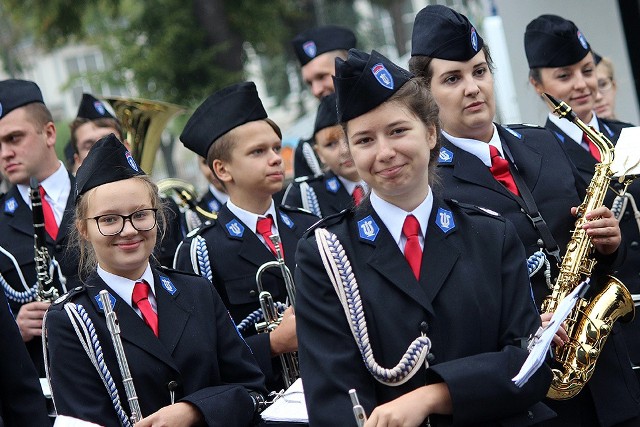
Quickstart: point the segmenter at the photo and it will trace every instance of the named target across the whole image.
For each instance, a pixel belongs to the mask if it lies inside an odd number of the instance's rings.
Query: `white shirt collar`
[[[218,201],[222,204],[226,203],[227,202],[229,198],[228,194],[221,191],[211,184],[209,184],[209,190]]]
[[[455,146],[477,157],[488,167],[492,165],[489,145],[496,147],[502,157],[505,158],[501,141],[495,124],[493,124],[493,133],[491,139],[488,144],[482,141],[472,139],[455,137],[442,130],[442,134]]]
[[[273,219],[273,227],[277,232],[277,221],[275,205],[272,199],[269,208],[264,214],[260,215],[247,211],[241,208],[236,205],[229,199],[227,202],[227,206],[232,213],[241,221],[255,233],[256,233],[256,227],[258,219],[271,215]]]
[[[122,298],[128,305],[133,307],[132,302],[132,294],[135,283],[139,281],[144,280],[150,285],[152,294],[149,295],[149,301],[153,309],[157,312],[157,305],[155,297],[155,287],[153,273],[149,264],[147,266],[142,276],[138,280],[133,280],[116,275],[108,272],[98,265],[97,270],[98,274],[108,286]]]
[[[46,193],[47,200],[52,207],[58,224],[59,225],[63,217],[67,202],[71,189],[71,184],[68,173],[62,162],[59,162],[59,167],[54,173],[40,183]],[[18,184],[17,187],[23,199],[28,206],[31,207],[30,194],[30,188],[28,185]]]
[[[423,202],[415,209],[411,212],[407,212],[400,208],[384,200],[377,195],[374,190],[371,192],[370,199],[372,206],[386,227],[403,253],[406,238],[402,235],[402,229],[406,216],[410,214],[414,215],[419,222],[421,231],[420,240],[422,245],[426,231],[434,200],[431,188],[429,186],[429,191],[427,196]]]
[[[353,195],[353,191],[354,191],[357,185],[363,186],[361,187],[366,195],[367,188],[366,183],[362,181],[357,182],[351,181],[341,176],[337,175],[336,174],[337,177],[341,182],[344,186],[348,193],[348,194]]]
[[[549,120],[554,124],[574,141],[582,146],[583,145],[582,140],[583,131],[579,127],[569,120],[559,117],[549,112]],[[592,120],[587,124],[600,132],[598,121],[595,112],[592,113]]]

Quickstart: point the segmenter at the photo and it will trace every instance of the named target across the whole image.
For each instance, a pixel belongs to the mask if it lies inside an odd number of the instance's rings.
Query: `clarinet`
[[[133,426],[142,419],[142,415],[132,377],[121,340],[119,323],[112,306],[108,291],[103,290],[98,293],[102,304],[107,326],[110,331],[118,363],[123,380],[124,387],[131,412],[130,421]]]
[[[50,272],[51,258],[46,243],[46,236],[44,216],[39,188],[39,184],[36,178],[30,177],[30,196],[32,207],[34,234],[34,260],[36,265],[37,285],[35,300],[40,301],[51,302],[58,298],[58,291],[53,285],[53,278]]]

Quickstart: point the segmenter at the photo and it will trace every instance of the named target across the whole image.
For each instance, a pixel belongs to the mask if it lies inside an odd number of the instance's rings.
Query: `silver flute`
[[[131,411],[130,420],[132,425],[138,422],[142,419],[142,415],[133,381],[120,336],[120,329],[117,317],[113,309],[108,291],[104,290],[99,292],[99,296],[102,303],[103,309],[106,319],[106,323],[111,335],[118,363],[123,380],[125,390]]]

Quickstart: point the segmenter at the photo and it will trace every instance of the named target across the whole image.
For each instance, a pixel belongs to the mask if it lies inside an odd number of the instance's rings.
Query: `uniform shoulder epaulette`
[[[507,127],[513,129],[532,129],[530,128],[539,129],[543,129],[545,128],[541,126],[536,124],[524,123],[520,123],[516,124],[507,124],[503,125],[503,127]]]
[[[311,226],[309,228],[303,235],[303,238],[305,238],[315,231],[316,228],[321,227],[326,227],[335,224],[339,222],[348,215],[353,213],[352,209],[348,208],[339,212],[325,217],[319,220]]]
[[[191,238],[195,236],[200,234],[206,230],[215,226],[216,222],[216,220],[211,219],[207,219],[200,227],[195,228],[188,233],[187,233],[186,237]]]
[[[66,303],[72,300],[74,297],[83,293],[87,290],[85,286],[77,286],[70,290],[66,293],[59,297],[53,302],[51,307],[58,306],[62,306]]]
[[[280,205],[279,208],[284,211],[291,213],[301,213],[307,215],[316,216],[310,211],[306,209],[298,207],[286,205]]]
[[[320,174],[316,175],[313,175],[301,176],[294,179],[294,183],[311,182],[316,181],[321,179],[324,178],[324,174]]]
[[[477,213],[504,221],[504,218],[497,212],[487,208],[471,204],[459,202],[458,200],[452,199],[448,199],[447,201],[454,205],[456,205],[461,208],[470,213]]]
[[[189,276],[198,277],[202,277],[201,275],[194,273],[196,272],[191,272],[182,270],[178,270],[170,267],[164,266],[156,266],[157,269],[162,272],[170,274],[179,274]]]

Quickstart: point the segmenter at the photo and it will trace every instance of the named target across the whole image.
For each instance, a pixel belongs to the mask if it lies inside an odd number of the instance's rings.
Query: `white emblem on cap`
[[[132,169],[134,169],[137,173],[139,170],[138,166],[133,157],[129,151],[126,151],[126,154],[125,154],[127,162],[128,162]]]
[[[474,27],[472,27],[471,30],[471,44],[473,49],[477,52],[478,50],[478,38],[477,33]]]
[[[584,35],[579,31],[577,33],[577,37],[579,41],[584,49],[589,49],[587,41]]]

